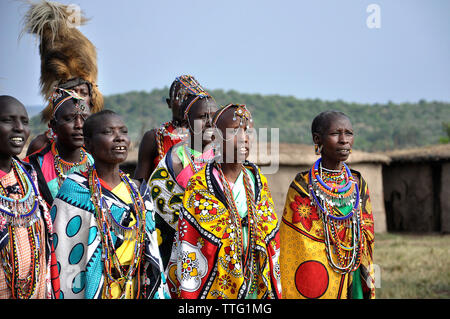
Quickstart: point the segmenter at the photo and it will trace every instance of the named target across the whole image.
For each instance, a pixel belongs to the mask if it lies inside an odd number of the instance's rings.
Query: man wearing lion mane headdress
[[[83,148],[83,140],[82,127],[87,116],[103,109],[103,97],[97,86],[97,60],[96,47],[75,27],[85,23],[87,19],[77,10],[73,6],[47,1],[40,1],[31,4],[25,16],[23,33],[29,33],[37,36],[40,42],[39,47],[41,62],[40,88],[42,95],[48,103],[41,113],[41,120],[49,125],[49,130],[43,134],[39,135],[31,142],[27,152],[28,157],[24,160],[31,162],[37,172],[39,180],[39,187],[47,203],[51,206],[54,197],[65,177],[73,171],[85,170],[90,161],[87,161],[88,154]],[[67,99],[71,100],[71,105],[67,106]]]

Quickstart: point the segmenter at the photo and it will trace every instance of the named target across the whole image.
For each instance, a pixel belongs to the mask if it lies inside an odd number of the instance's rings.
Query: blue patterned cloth
[[[102,244],[86,175],[79,173],[69,175],[61,187],[55,199],[50,213],[54,224],[54,235],[55,249],[60,276],[61,290],[61,297],[68,299],[94,299],[101,298],[104,279],[102,256]],[[150,198],[144,198],[145,203],[148,210],[146,224],[146,236],[144,256],[142,260],[144,270],[141,282],[141,298],[155,298],[162,299],[169,298],[168,288],[165,279],[156,236],[154,216],[151,210],[152,204]],[[122,221],[130,207],[108,190],[103,187],[102,192],[107,204],[116,220]],[[118,239],[113,235],[113,240]]]

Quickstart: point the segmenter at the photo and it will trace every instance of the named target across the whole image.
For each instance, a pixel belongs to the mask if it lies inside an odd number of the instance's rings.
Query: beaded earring
[[[315,152],[316,155],[321,155],[322,149],[323,146],[319,146],[318,144],[314,144]]]

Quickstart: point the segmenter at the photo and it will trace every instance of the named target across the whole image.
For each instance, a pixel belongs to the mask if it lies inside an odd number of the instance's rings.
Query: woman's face
[[[4,103],[0,109],[0,152],[5,155],[10,156],[15,156],[21,153],[30,134],[29,121],[28,115],[24,106],[9,100],[8,102]]]
[[[89,107],[91,106],[90,101],[91,103],[91,98],[88,85],[84,83],[85,84],[81,84],[71,89],[72,90],[76,92],[79,96],[83,98],[86,103]]]
[[[100,118],[97,118],[97,124],[94,128],[91,138],[86,138],[86,147],[93,157],[96,163],[98,162],[110,164],[119,164],[125,161],[127,157],[130,144],[130,140],[127,127],[121,118],[122,117],[112,114],[110,115],[106,115]]]
[[[211,137],[212,133],[210,129],[211,129],[211,120],[214,114],[217,110],[217,105],[215,101],[211,99],[200,99],[194,103],[188,113],[188,117],[189,127],[190,133],[195,139],[200,138],[202,139],[202,146],[204,147],[211,142]]]
[[[250,150],[250,139],[251,131],[253,128],[253,123],[246,120],[244,120],[241,126],[241,118],[237,116],[234,116],[235,108],[230,108],[222,114],[217,124],[217,127],[220,131],[219,137],[215,133],[215,139],[223,137],[223,142],[218,141],[222,146],[223,161],[227,163],[242,163],[248,158]]]
[[[75,106],[72,99],[62,105],[55,115],[55,117],[51,124],[53,131],[58,135],[58,143],[63,145],[67,148],[74,149],[82,147],[84,143],[83,133],[82,128],[85,120],[90,114],[89,107],[80,108]]]
[[[350,154],[353,145],[354,139],[353,127],[349,119],[343,116],[337,116],[329,121],[328,127],[320,137],[315,137],[315,142],[319,142],[316,144],[322,145],[322,157],[324,162],[328,161],[336,163],[346,161]]]

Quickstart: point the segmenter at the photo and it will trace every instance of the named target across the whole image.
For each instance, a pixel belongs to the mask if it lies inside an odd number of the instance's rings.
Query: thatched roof
[[[279,143],[279,165],[294,166],[308,166],[315,162],[319,157],[315,154],[313,145],[295,144],[291,144]],[[391,162],[389,157],[379,153],[371,153],[355,150],[353,150],[347,162],[348,164],[363,163],[381,163],[383,164]],[[270,145],[258,145],[258,147],[254,147],[250,155],[249,160],[258,164],[259,165],[269,165],[272,161],[276,160],[277,156],[270,156],[270,150],[271,146]],[[263,153],[269,153],[260,155],[262,156],[257,156],[258,152],[258,148],[262,148]]]
[[[441,161],[446,161],[450,160],[450,144],[439,144],[441,145],[436,145],[424,147],[399,150],[394,151],[386,152],[386,155],[390,157],[393,162],[418,162]]]

